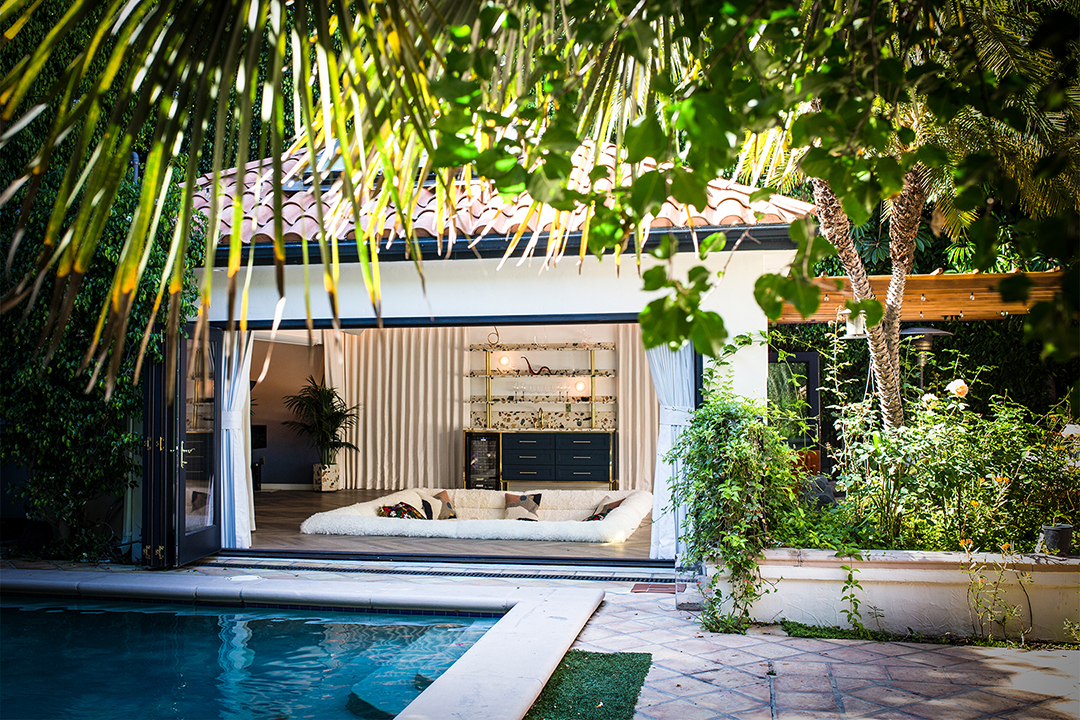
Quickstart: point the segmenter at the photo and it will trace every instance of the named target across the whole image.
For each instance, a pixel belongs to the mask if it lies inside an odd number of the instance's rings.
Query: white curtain
[[[664,458],[676,439],[690,422],[694,404],[694,375],[692,346],[688,344],[675,353],[665,346],[659,346],[646,351],[652,379],[660,406],[653,489],[653,518],[650,557],[654,559],[675,559],[678,530],[678,518],[672,506],[671,480],[679,473],[678,463],[667,463]]]
[[[232,345],[225,354],[226,362],[222,392],[222,466],[221,470],[223,499],[222,548],[251,548],[251,533],[255,528],[251,470],[250,415],[250,369],[253,344],[252,333],[226,334],[226,342]]]
[[[358,335],[324,331],[324,360],[327,384],[337,388],[348,405],[359,405],[359,422],[347,437],[360,451],[343,450],[338,457],[345,489],[398,489],[414,487],[454,487],[460,484],[464,422],[467,335],[465,327],[447,328],[403,328],[369,329]]]
[[[620,489],[653,491],[659,409],[638,324],[621,324],[616,326],[616,345],[619,446],[618,451],[618,462]]]

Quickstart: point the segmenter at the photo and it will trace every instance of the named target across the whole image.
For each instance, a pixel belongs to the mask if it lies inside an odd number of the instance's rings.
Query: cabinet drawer
[[[554,461],[555,455],[555,451],[551,449],[537,449],[526,447],[522,447],[504,451],[503,462],[504,467],[508,465],[551,465]]]
[[[580,465],[607,465],[610,461],[610,452],[606,449],[561,449],[556,451],[556,465],[563,468]]]
[[[517,450],[529,450],[554,449],[555,435],[548,433],[507,433],[502,436],[502,447],[504,454],[508,454]]]
[[[555,479],[555,474],[551,465],[541,466],[515,465],[508,467],[504,465],[502,475],[502,480],[506,482],[517,481],[530,481],[534,482],[545,481],[551,481]]]
[[[559,450],[577,450],[582,449],[607,451],[610,447],[611,437],[608,433],[578,433],[565,433],[555,436],[555,447]]]
[[[556,468],[556,480],[561,481],[577,481],[608,482],[610,475],[610,467],[606,464],[602,465],[586,465],[563,467]]]
[[[496,478],[473,478],[466,481],[466,489],[495,490],[502,490],[502,483]]]

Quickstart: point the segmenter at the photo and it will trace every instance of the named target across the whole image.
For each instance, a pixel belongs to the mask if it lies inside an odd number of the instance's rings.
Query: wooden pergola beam
[[[1011,274],[951,274],[911,275],[907,279],[901,316],[901,320],[907,322],[942,320],[979,320],[1002,319],[1010,315],[1025,314],[1033,304],[1043,300],[1049,300],[1061,287],[1063,272],[1035,272],[1026,274],[1033,283],[1027,303],[1003,302],[997,288],[999,283]],[[836,320],[847,299],[851,298],[850,280],[845,276],[840,278],[821,278],[822,282],[840,279],[844,283],[842,289],[836,290],[833,282],[823,282],[822,306],[811,316],[804,319],[790,303],[785,303],[781,317],[775,324],[818,323]],[[871,284],[875,296],[883,302],[888,286],[890,276],[871,276]]]

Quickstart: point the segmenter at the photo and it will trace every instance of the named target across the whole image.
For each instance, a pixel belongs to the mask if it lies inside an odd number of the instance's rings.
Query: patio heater
[[[933,343],[933,337],[938,336],[952,336],[952,333],[932,327],[916,327],[902,330],[899,335],[903,338],[909,337],[914,339],[914,347],[918,351],[919,383],[920,392],[924,387],[924,367]]]

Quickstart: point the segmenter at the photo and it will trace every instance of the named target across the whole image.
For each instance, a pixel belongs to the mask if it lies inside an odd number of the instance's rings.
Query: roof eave
[[[789,236],[787,222],[751,225],[733,225],[690,228],[653,228],[646,238],[645,251],[656,248],[664,235],[673,235],[679,242],[679,252],[695,252],[693,234],[702,239],[716,232],[726,232],[728,240],[727,248],[742,251],[773,251],[794,250],[796,246]],[[502,258],[507,246],[507,236],[499,234],[472,238],[459,237],[447,253],[447,239],[442,239],[443,255],[437,254],[437,240],[432,237],[417,238],[424,261]],[[388,249],[384,247],[384,241],[380,241],[379,262],[403,262],[411,259],[405,255],[406,242],[398,237]],[[359,256],[355,242],[349,239],[338,239],[339,260],[343,264],[359,263]],[[256,243],[254,247],[254,266],[274,265],[274,249],[271,243]],[[302,242],[286,242],[285,247],[285,265],[303,265]],[[581,232],[567,233],[564,258],[576,257],[580,252]],[[227,267],[229,248],[227,244],[219,244],[214,259],[214,267]],[[313,262],[318,262],[318,245],[313,239],[308,242],[308,254]],[[541,247],[545,246],[548,233],[541,233],[537,244]],[[747,236],[740,244],[736,242],[745,232]]]

